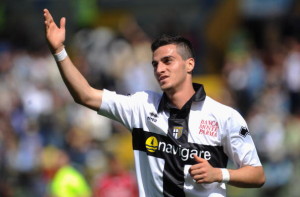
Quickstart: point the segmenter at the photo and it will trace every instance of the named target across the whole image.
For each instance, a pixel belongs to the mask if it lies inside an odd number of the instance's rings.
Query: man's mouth
[[[166,76],[160,76],[159,78],[159,82],[161,82],[167,78],[169,77]]]

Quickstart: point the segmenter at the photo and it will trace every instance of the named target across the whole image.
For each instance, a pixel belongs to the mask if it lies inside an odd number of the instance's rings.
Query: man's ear
[[[195,65],[195,61],[194,58],[188,58],[186,61],[186,68],[188,73],[192,73],[193,70]]]

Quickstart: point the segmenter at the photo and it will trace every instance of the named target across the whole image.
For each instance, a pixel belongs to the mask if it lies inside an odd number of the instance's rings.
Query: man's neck
[[[193,87],[192,82],[191,84],[186,86],[187,87],[182,87],[181,89],[174,91],[167,91],[165,92],[171,104],[175,106],[176,108],[181,109],[192,96],[194,95],[195,91]]]

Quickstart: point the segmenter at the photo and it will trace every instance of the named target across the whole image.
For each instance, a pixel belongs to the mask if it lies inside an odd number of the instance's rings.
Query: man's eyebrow
[[[170,56],[165,56],[160,59],[162,61],[166,61],[164,60],[175,58],[173,56],[169,55]],[[153,60],[152,63],[152,65],[154,65],[158,63],[158,61],[157,60]]]
[[[171,56],[165,56],[162,58],[160,59],[163,60],[174,58],[174,57],[170,55]]]

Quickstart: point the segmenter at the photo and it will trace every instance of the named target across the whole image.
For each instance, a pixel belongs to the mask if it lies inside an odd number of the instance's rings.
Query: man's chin
[[[165,84],[164,85],[160,85],[161,90],[165,92],[170,90],[171,88],[172,87]]]

